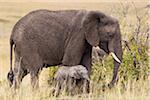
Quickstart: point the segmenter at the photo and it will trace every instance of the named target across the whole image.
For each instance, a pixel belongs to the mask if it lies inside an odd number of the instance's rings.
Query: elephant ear
[[[85,33],[85,37],[88,43],[93,46],[98,46],[99,42],[99,38],[98,27],[100,26],[98,26],[100,22],[100,18],[103,17],[103,16],[104,15],[99,12],[95,11],[91,11],[88,13],[87,14],[84,18],[82,24],[82,28],[84,29]]]

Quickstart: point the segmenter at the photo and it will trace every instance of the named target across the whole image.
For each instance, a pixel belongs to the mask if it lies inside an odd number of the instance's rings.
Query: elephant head
[[[122,60],[122,50],[121,39],[121,35],[119,26],[119,22],[116,19],[106,15],[100,12],[96,11],[90,11],[85,17],[82,23],[82,26],[85,30],[85,37],[88,43],[93,46],[98,46],[106,52],[106,53],[111,54],[114,60],[114,68],[113,77],[110,85],[113,85],[115,82],[117,77],[118,69]]]

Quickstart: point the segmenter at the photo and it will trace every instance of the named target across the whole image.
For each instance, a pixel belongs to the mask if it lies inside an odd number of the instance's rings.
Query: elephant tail
[[[10,39],[10,71],[12,71],[12,63],[13,51],[13,47],[14,43],[13,39]]]
[[[11,87],[13,83],[14,75],[12,68],[12,59],[13,53],[12,55],[13,51],[12,53],[14,43],[12,39],[10,39],[10,70],[7,75],[7,77],[10,87]]]

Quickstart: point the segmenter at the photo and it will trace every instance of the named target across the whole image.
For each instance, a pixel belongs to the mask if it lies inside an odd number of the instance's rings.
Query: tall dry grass
[[[148,56],[149,40],[149,27],[150,23],[148,23],[149,19],[149,15],[148,8],[146,8],[147,2],[131,3],[133,2],[122,2],[114,3],[116,2],[108,3],[103,2],[101,3],[20,3],[15,2],[11,3],[0,3],[0,100],[39,100],[72,99],[76,100],[80,99],[87,100],[87,99],[92,100],[115,100],[113,99],[120,100],[150,100],[150,69]],[[90,86],[91,90],[89,94],[81,94],[74,96],[68,96],[64,94],[57,98],[52,96],[51,91],[52,86],[47,83],[47,81],[51,82],[51,80],[57,68],[44,69],[40,75],[40,89],[36,91],[32,91],[30,85],[30,75],[24,78],[20,88],[15,92],[9,88],[6,78],[7,73],[9,69],[9,38],[12,29],[17,20],[26,14],[30,11],[41,8],[54,10],[67,9],[80,9],[95,10],[99,10],[104,12],[109,15],[113,16],[119,19],[123,41],[122,41],[124,53],[123,58],[123,62],[120,68],[119,72],[118,81],[113,89],[104,88],[103,86],[108,84],[110,81],[112,76],[113,64],[112,58],[110,56],[104,57],[102,61],[94,63],[91,78],[91,82]]]

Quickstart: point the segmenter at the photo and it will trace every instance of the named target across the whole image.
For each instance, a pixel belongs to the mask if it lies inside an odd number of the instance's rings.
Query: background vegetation
[[[122,43],[124,52],[123,57],[123,62],[120,67],[119,72],[118,81],[115,88],[111,89],[103,88],[103,86],[108,84],[112,77],[113,64],[112,57],[107,54],[103,59],[98,62],[93,63],[92,73],[91,78],[91,89],[90,94],[79,95],[72,97],[67,96],[63,93],[58,99],[86,99],[93,100],[102,99],[114,100],[112,99],[125,100],[150,100],[150,77],[149,54],[149,34],[150,30],[149,15],[150,4],[146,2],[111,2],[89,3],[84,2],[82,3],[52,3],[34,3],[36,2],[28,3],[19,3],[15,2],[9,3],[2,3],[1,1],[0,6],[0,100],[41,100],[41,99],[45,100],[57,99],[51,95],[51,85],[49,86],[47,80],[51,83],[53,76],[55,73],[57,68],[55,67],[43,70],[40,75],[40,87],[39,91],[35,92],[31,92],[30,81],[30,77],[28,76],[24,79],[19,90],[15,94],[9,87],[6,78],[7,73],[9,69],[9,38],[12,29],[15,23],[23,16],[29,12],[36,9],[48,9],[52,10],[73,9],[80,9],[95,10],[99,10],[107,14],[115,17],[119,20],[122,36]]]

